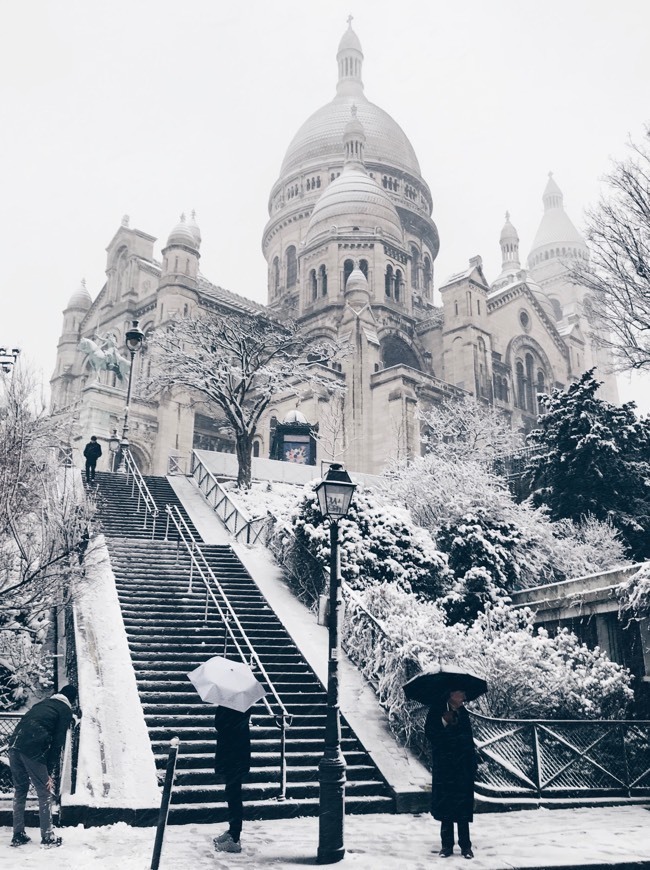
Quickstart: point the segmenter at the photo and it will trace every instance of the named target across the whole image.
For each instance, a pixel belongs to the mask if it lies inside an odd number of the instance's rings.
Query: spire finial
[[[193,209],[191,213],[191,219],[194,220],[196,219],[196,211]]]
[[[129,228],[130,218],[128,214],[125,214],[122,219],[121,224],[123,226]]]
[[[549,179],[553,177],[553,172],[551,171],[549,171],[548,174]]]
[[[353,19],[353,17],[350,13],[347,19],[347,21],[349,28],[351,28]]]
[[[85,289],[86,289],[86,280],[87,279],[83,278],[81,280],[81,287]]]
[[[185,224],[186,218],[185,212],[182,212],[180,216],[180,222]]]
[[[509,211],[506,211],[505,214],[505,220],[508,221],[509,221],[510,217],[510,215]]]

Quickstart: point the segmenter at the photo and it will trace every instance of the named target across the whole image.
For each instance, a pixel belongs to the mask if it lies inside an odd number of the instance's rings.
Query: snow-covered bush
[[[452,663],[485,678],[489,687],[487,695],[472,704],[471,708],[488,716],[510,718],[622,718],[632,697],[629,673],[598,649],[590,650],[566,629],[553,638],[544,629],[534,630],[532,612],[527,609],[516,610],[504,605],[491,606],[469,626],[460,623],[449,625],[439,604],[432,602],[415,602],[413,595],[394,585],[382,584],[365,589],[358,598],[382,625],[385,631],[371,630],[368,619],[353,601],[347,603],[344,637],[347,651],[368,679],[376,686],[380,700],[387,710],[392,727],[403,738],[416,745],[420,744],[424,708],[407,700],[402,689],[403,684],[421,670],[437,662]]]
[[[448,588],[451,578],[444,555],[440,553],[427,531],[415,525],[408,511],[381,501],[370,490],[357,488],[347,517],[339,521],[341,574],[353,589],[362,589],[369,585],[387,582],[425,598],[436,598]],[[329,564],[330,549],[329,526],[322,516],[313,484],[307,484],[303,499],[291,515],[291,525],[297,540],[321,565]]]
[[[383,498],[398,504],[408,505],[415,521],[429,530],[441,550],[449,552],[448,531],[468,524],[468,517],[484,517],[492,530],[486,537],[500,540],[498,529],[508,529],[506,549],[511,566],[509,570],[515,581],[513,588],[522,588],[554,582],[603,570],[625,562],[623,542],[612,525],[589,516],[577,523],[565,520],[551,523],[546,508],[516,503],[502,479],[491,472],[487,464],[470,460],[450,459],[439,455],[429,454],[412,462],[395,464],[380,484]],[[472,550],[469,546],[464,549],[465,567],[461,575],[455,571],[456,581],[460,582],[471,567],[487,569],[492,577],[498,577],[502,567],[497,557],[504,554],[504,546],[499,546],[494,550],[495,562],[490,565],[485,563],[490,551],[487,541],[475,551],[482,556],[476,565],[466,564]]]
[[[470,624],[488,603],[495,604],[507,597],[509,593],[520,585],[520,566],[514,553],[521,544],[523,535],[514,523],[495,520],[481,508],[463,516],[457,522],[444,524],[436,536],[439,549],[448,554],[449,566],[455,578],[452,588],[442,601],[450,623],[463,622]]]

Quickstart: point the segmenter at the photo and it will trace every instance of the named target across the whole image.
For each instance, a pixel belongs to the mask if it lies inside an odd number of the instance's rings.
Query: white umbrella
[[[225,707],[244,712],[267,693],[253,673],[250,667],[244,663],[230,660],[216,655],[205,662],[187,675],[204,702]]]

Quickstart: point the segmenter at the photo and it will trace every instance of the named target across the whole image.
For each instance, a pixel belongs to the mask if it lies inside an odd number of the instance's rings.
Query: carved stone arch
[[[425,368],[420,354],[413,342],[408,336],[398,330],[384,330],[379,337],[380,343],[380,350],[383,368],[389,368],[393,366],[402,364],[419,371],[424,371]]]
[[[505,358],[505,362],[512,372],[516,357],[519,355],[523,356],[526,350],[530,350],[537,355],[546,370],[549,380],[549,384],[555,382],[554,370],[544,348],[535,339],[528,335],[519,335],[511,339],[506,350]]]
[[[129,448],[138,467],[141,473],[146,475],[151,473],[152,461],[151,455],[148,449],[137,443],[130,442]]]

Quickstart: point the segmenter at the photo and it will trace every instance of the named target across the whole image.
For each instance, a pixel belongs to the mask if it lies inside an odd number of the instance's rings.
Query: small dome
[[[193,210],[191,213],[190,219],[188,223],[188,226],[194,237],[197,249],[199,249],[201,244],[202,239],[200,229],[196,221],[196,212]]]
[[[588,250],[585,240],[576,228],[564,209],[562,192],[550,173],[549,178],[543,195],[544,213],[533,242],[528,258],[529,267],[533,268],[537,264],[535,259],[546,260],[550,257],[569,258],[574,250],[579,251],[583,256],[588,256]]]
[[[360,231],[374,233],[376,228],[399,244],[403,244],[403,234],[399,216],[388,194],[363,168],[348,164],[339,177],[330,183],[314,206],[305,238],[305,244],[310,244],[319,236],[330,232],[334,226],[346,232]]]
[[[306,418],[301,412],[295,409],[288,412],[285,416],[283,420],[283,424],[293,424],[297,423],[299,424],[308,425],[308,422]]]
[[[351,21],[351,17],[348,21],[348,28],[342,37],[338,47],[337,56],[343,52],[354,50],[362,54],[362,49],[360,41],[356,33],[352,30]]]
[[[367,278],[356,263],[355,267],[348,277],[344,290],[347,301],[352,302],[357,301],[363,303],[367,301],[370,297],[370,293]]]
[[[80,309],[87,310],[92,305],[92,300],[86,285],[85,279],[82,279],[80,286],[71,296],[66,309]]]
[[[502,229],[500,237],[500,242],[519,241],[518,234],[515,227],[510,221],[510,216],[509,212],[506,212],[505,217],[505,223]]]
[[[167,241],[167,245],[182,245],[187,247],[196,248],[198,247],[195,235],[191,228],[186,222],[185,214],[182,213],[178,224],[172,230]]]

